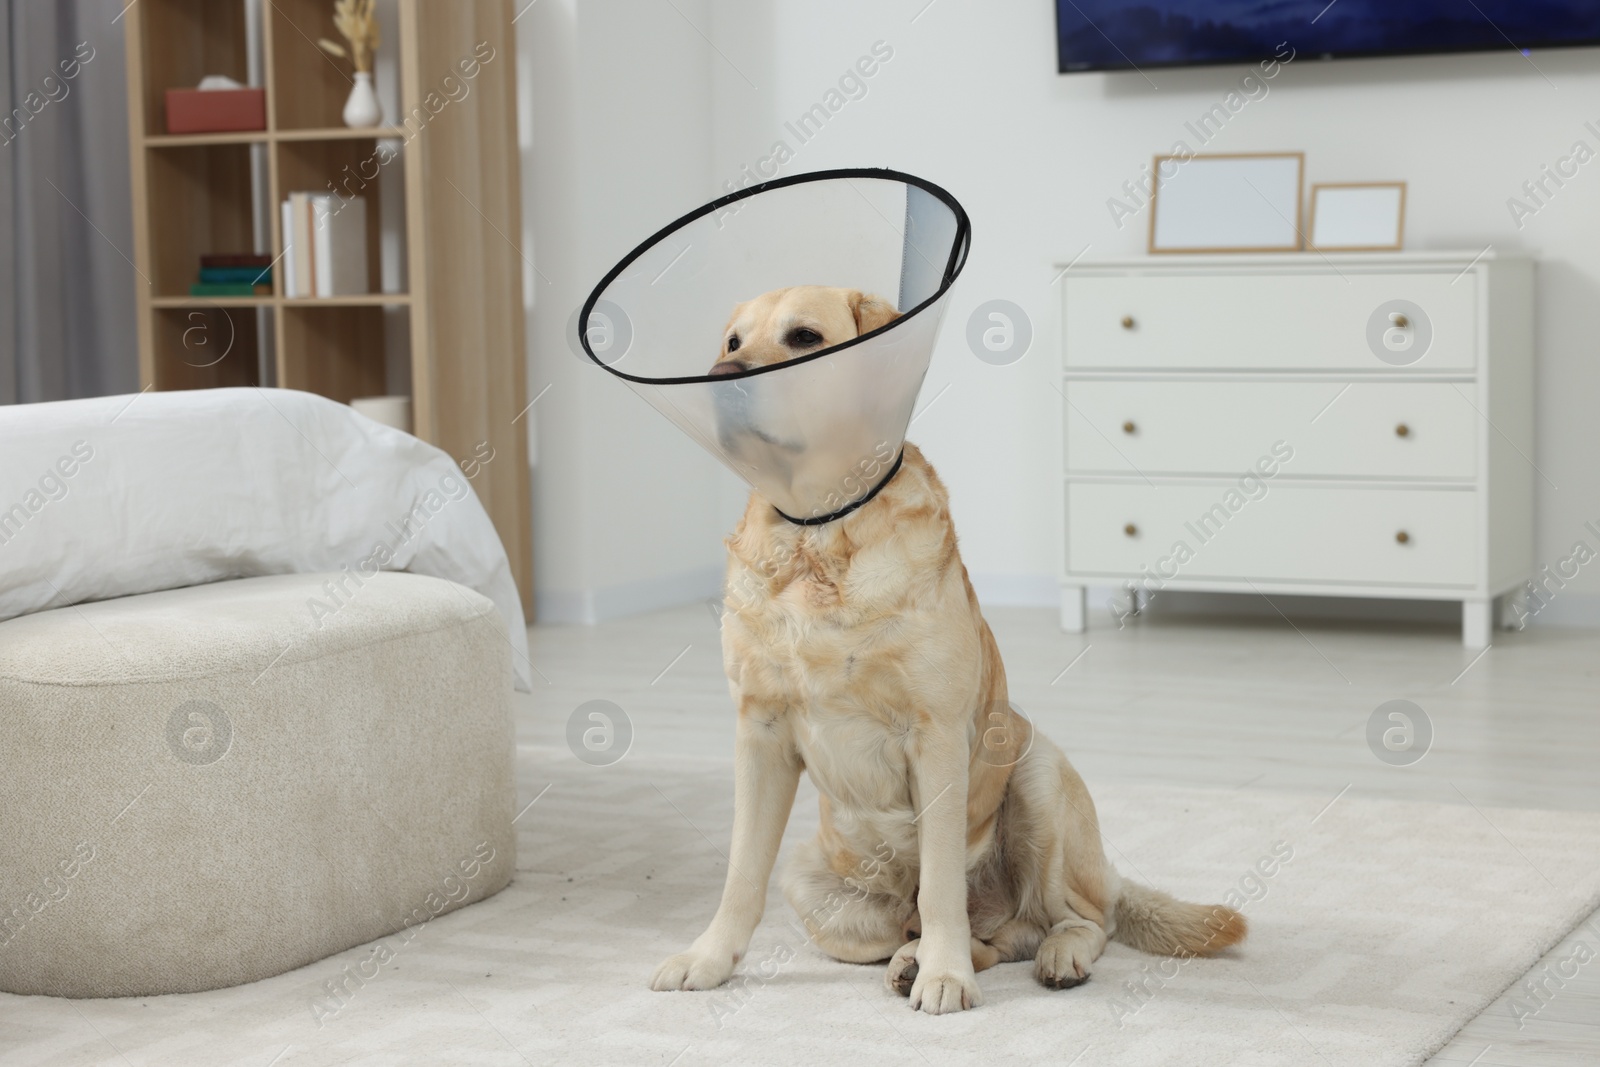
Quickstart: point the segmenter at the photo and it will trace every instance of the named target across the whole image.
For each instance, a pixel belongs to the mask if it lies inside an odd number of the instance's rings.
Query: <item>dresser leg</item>
[[[1064,632],[1073,633],[1081,633],[1085,631],[1087,614],[1086,601],[1086,587],[1064,584],[1061,588],[1061,627]]]
[[[1493,598],[1470,598],[1462,601],[1462,638],[1464,646],[1470,648],[1481,648],[1490,644],[1494,619],[1493,614],[1494,602]]]

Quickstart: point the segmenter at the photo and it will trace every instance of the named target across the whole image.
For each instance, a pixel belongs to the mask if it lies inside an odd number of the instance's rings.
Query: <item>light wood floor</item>
[[[1138,618],[1116,631],[1102,616],[1086,635],[1063,635],[1047,609],[991,609],[987,613],[1006,661],[1012,700],[1066,751],[1087,782],[1125,781],[1305,792],[1337,800],[1354,795],[1423,799],[1461,805],[1600,811],[1600,632],[1547,628],[1500,634],[1486,654],[1463,650],[1456,626],[1346,625],[1303,619],[1262,621]],[[588,699],[610,700],[626,711],[634,732],[631,754],[699,758],[725,765],[732,755],[733,715],[722,676],[715,605],[698,605],[592,627],[534,627],[532,656],[543,677],[530,700],[541,713],[518,715],[523,743],[563,746],[567,715]],[[1593,916],[1530,973],[1547,991],[1538,1012],[1518,1023],[1511,997],[1539,1006],[1516,986],[1464,1029],[1431,1063],[1499,1067],[1600,1064],[1600,957],[1557,985],[1549,976],[1572,972],[1571,956],[1600,953],[1600,918]],[[1384,764],[1366,746],[1367,719],[1391,698],[1414,701],[1432,721],[1434,740],[1424,759],[1406,768]]]

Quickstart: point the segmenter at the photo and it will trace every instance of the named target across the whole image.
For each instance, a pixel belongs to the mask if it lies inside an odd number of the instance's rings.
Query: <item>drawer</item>
[[[1366,382],[1071,381],[1066,384],[1066,459],[1069,472],[1239,474],[1253,467],[1280,443],[1281,473],[1293,477],[1321,476],[1473,479],[1477,472],[1478,416],[1469,400],[1476,386],[1392,381]]]
[[[1266,482],[1252,494],[1233,483],[1201,485],[1075,482],[1067,488],[1067,571],[1080,576],[1133,577],[1148,571],[1159,579],[1241,579],[1417,586],[1475,586],[1477,570],[1475,491],[1281,486]]]
[[[1234,369],[1453,371],[1472,369],[1476,361],[1475,283],[1448,273],[1359,273],[1349,269],[1343,276],[1333,273],[1228,274],[1214,273],[1067,276],[1064,299],[1065,364],[1072,368],[1225,370]],[[1400,299],[1422,310],[1429,336],[1423,355],[1400,366],[1377,357],[1368,340],[1369,322],[1385,306]],[[1399,343],[1422,344],[1423,323],[1413,320]]]

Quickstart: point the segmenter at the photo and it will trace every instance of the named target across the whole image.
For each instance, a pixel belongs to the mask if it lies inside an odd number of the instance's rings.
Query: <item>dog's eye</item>
[[[732,352],[737,351],[740,347],[741,343],[740,338],[736,335],[729,337],[727,344],[727,351]]]
[[[790,333],[786,339],[787,344],[792,347],[811,347],[823,342],[823,338],[817,331],[807,328],[797,328]]]

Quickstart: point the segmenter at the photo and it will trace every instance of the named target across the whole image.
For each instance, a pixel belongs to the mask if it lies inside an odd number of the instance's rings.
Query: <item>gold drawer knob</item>
[[[1134,318],[1130,315],[1124,315],[1119,322],[1124,330],[1130,330],[1134,328],[1135,324]]]
[[[1124,526],[1124,531],[1125,535],[1131,538],[1136,537],[1138,533],[1138,529],[1136,525],[1132,523],[1129,523]]]
[[[1410,543],[1410,536],[1408,532],[1404,530],[1399,530],[1395,536],[1395,540],[1400,544],[1404,545]]]
[[[1411,431],[1406,423],[1400,423],[1395,428],[1395,434],[1402,438],[1408,437]]]
[[[1122,425],[1122,429],[1125,434],[1131,435],[1135,433],[1137,429],[1136,424],[1130,420],[1124,422]]]
[[[1402,329],[1409,327],[1409,321],[1406,315],[1396,312],[1390,314],[1390,320],[1393,326]]]

